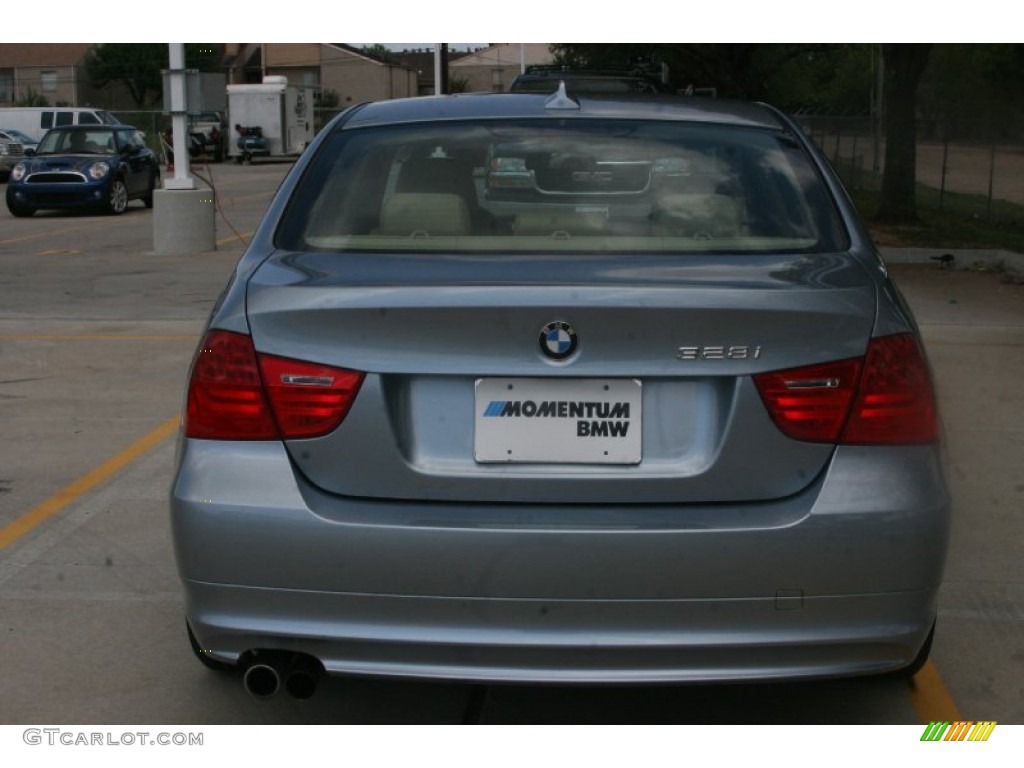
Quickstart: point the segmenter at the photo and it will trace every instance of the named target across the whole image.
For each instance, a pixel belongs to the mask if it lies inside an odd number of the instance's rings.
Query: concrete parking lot
[[[956,514],[933,660],[915,680],[864,679],[795,684],[618,688],[512,687],[331,679],[309,701],[250,699],[237,678],[208,671],[195,660],[186,642],[181,594],[171,552],[166,502],[185,377],[194,347],[210,309],[288,165],[213,166],[219,204],[215,251],[177,256],[153,254],[152,212],[134,202],[122,217],[51,213],[16,220],[0,207],[0,639],[6,661],[0,723],[134,724],[309,723],[756,723],[905,724],[958,719],[1024,723],[1024,572],[1020,543],[1024,527],[1024,287],[993,271],[945,270],[935,262],[894,266],[893,271],[918,316],[934,369],[947,431]]]

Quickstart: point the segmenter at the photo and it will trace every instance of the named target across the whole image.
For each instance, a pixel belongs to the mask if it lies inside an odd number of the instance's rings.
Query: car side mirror
[[[36,154],[36,149],[34,148],[25,148],[23,152],[24,156],[29,156],[29,157],[37,155]]]

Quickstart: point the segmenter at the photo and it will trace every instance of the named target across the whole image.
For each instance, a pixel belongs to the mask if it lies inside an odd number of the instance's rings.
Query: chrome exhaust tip
[[[273,697],[281,688],[281,675],[279,671],[273,664],[260,662],[251,664],[246,670],[243,677],[243,684],[247,692],[255,698],[266,699]]]
[[[311,698],[315,692],[320,679],[324,673],[322,664],[314,657],[298,654],[293,658],[285,679],[285,691],[295,699],[304,700]]]
[[[252,660],[245,669],[243,676],[243,684],[247,692],[255,698],[266,699],[273,697],[283,688],[292,697],[299,700],[311,699],[315,692],[321,677],[325,674],[323,666],[317,658],[306,654],[269,650],[252,650],[245,655]]]

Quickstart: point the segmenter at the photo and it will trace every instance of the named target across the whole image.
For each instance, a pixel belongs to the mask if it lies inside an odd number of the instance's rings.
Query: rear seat
[[[652,216],[657,234],[664,236],[672,236],[702,238],[734,238],[742,235],[744,231],[744,219],[740,203],[727,195],[711,193],[680,193],[667,195],[659,199]]]
[[[467,204],[459,195],[442,193],[399,193],[391,196],[383,205],[380,216],[380,225],[376,234],[418,237],[469,235],[471,231],[470,215]]]
[[[538,235],[561,239],[577,236],[600,235],[605,233],[607,226],[607,214],[600,212],[551,211],[553,212],[529,212],[518,214],[512,227],[515,235]]]

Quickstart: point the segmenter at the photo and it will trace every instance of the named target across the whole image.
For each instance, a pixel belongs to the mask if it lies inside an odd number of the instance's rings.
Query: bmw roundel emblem
[[[567,322],[555,321],[547,324],[543,327],[540,333],[539,341],[542,352],[548,357],[554,360],[565,360],[576,352],[578,345],[578,338],[576,332]]]

